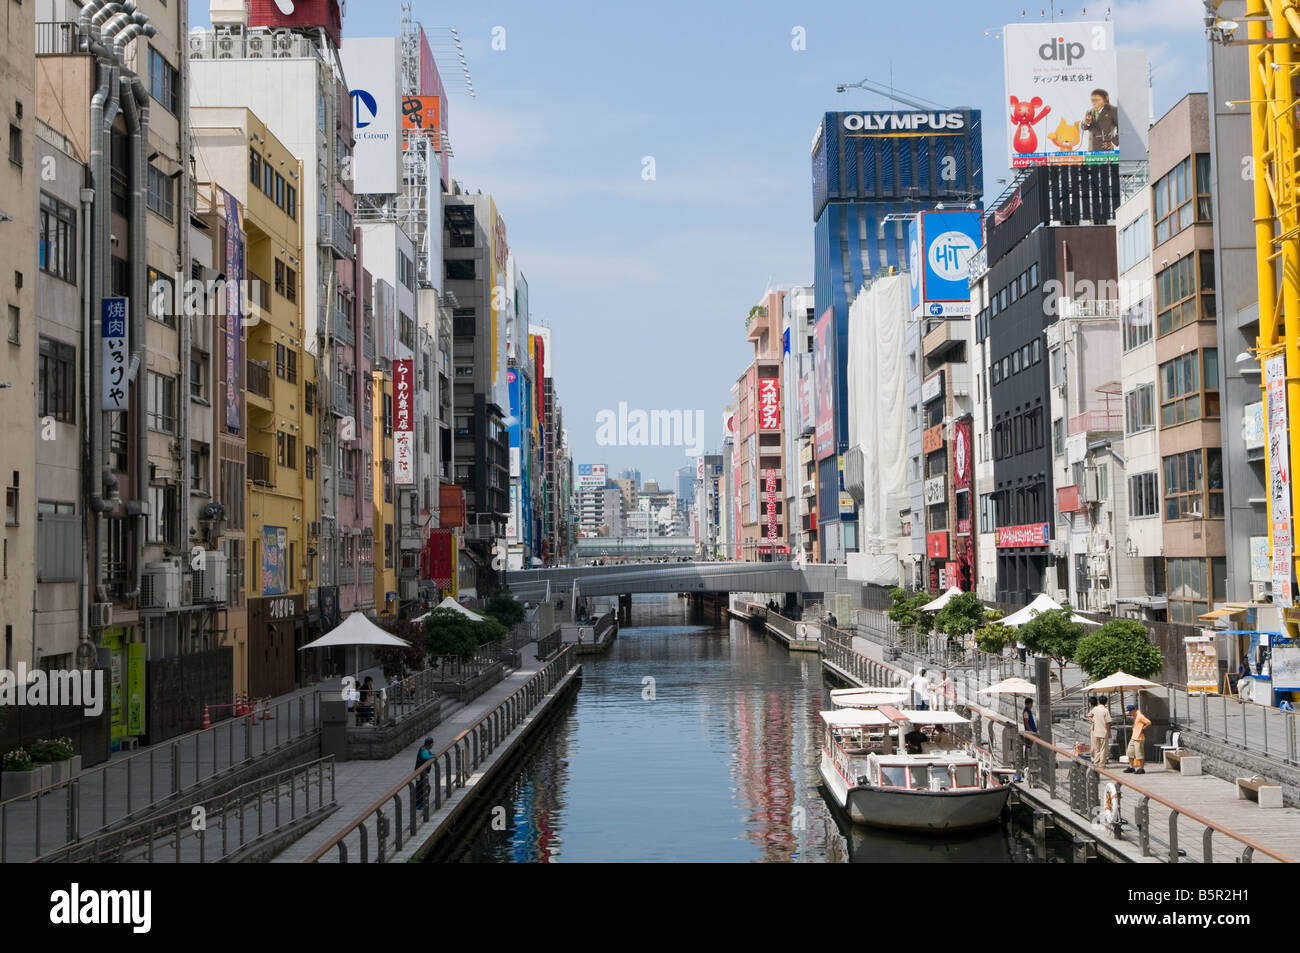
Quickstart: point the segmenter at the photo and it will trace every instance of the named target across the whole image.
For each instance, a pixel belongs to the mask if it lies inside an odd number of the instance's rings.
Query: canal
[[[429,860],[476,862],[640,861],[781,862],[1069,862],[1068,845],[1035,843],[1028,831],[1013,823],[975,835],[939,840],[854,827],[819,790],[820,710],[829,707],[830,682],[814,653],[791,653],[772,639],[735,621],[725,628],[687,624],[684,604],[675,597],[636,597],[632,625],[623,629],[606,655],[584,657],[581,689],[559,709],[498,784],[478,795],[468,820]]]

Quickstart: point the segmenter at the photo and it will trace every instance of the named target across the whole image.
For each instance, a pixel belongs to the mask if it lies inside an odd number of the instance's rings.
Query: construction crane
[[[836,92],[842,93],[851,88],[859,88],[876,94],[901,104],[920,111],[928,112],[934,110],[948,110],[946,106],[916,97],[907,96],[900,93],[891,86],[886,86],[865,78],[859,82],[840,84],[836,86]]]

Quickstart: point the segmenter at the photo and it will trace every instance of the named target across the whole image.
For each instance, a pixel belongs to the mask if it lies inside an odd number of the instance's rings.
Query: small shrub
[[[69,760],[74,756],[75,751],[70,738],[65,736],[53,740],[39,739],[32,745],[29,753],[32,760],[37,763],[43,763],[60,762]]]
[[[0,770],[8,772],[23,772],[35,770],[36,764],[24,748],[19,747],[0,756]]]

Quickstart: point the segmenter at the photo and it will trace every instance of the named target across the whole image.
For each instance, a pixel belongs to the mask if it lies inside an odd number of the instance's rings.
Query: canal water
[[[532,741],[508,776],[477,796],[470,820],[431,860],[477,862],[639,861],[782,862],[1064,862],[1070,857],[1059,845],[1039,843],[1014,823],[960,839],[908,836],[856,827],[821,793],[818,772],[821,710],[829,707],[830,682],[814,653],[791,653],[773,639],[734,621],[726,629],[687,624],[684,603],[675,597],[636,597],[632,625],[623,629],[606,655],[584,657],[581,688]]]

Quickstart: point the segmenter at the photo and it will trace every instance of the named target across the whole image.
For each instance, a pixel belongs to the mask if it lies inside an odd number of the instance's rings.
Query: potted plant
[[[48,773],[35,762],[24,748],[19,747],[0,756],[0,799],[8,799],[30,794],[46,786],[43,782]]]
[[[51,740],[39,739],[32,745],[31,756],[36,763],[49,766],[51,776],[49,783],[56,783],[70,779],[81,771],[81,756],[75,754],[71,739],[65,736]]]

